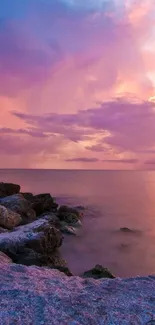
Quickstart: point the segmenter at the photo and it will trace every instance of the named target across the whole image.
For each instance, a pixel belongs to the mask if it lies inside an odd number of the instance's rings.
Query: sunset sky
[[[0,0],[0,6],[0,159],[0,168],[56,168],[79,169],[155,169],[155,0]]]

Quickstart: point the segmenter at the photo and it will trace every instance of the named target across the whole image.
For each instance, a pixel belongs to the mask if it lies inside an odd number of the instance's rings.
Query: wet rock
[[[17,226],[21,223],[22,220],[19,214],[15,212],[11,211],[13,210],[8,209],[5,207],[1,205],[0,206],[0,226],[5,227],[3,228],[8,229],[10,230]]]
[[[114,279],[115,277],[108,269],[103,267],[100,265],[96,265],[94,268],[88,271],[84,272],[83,277],[88,278],[100,279],[103,278],[109,278]]]
[[[120,231],[124,232],[129,233],[133,232],[133,230],[129,228],[125,227],[121,227],[123,228],[120,228]]]
[[[5,197],[11,195],[18,194],[20,191],[20,186],[16,184],[10,183],[5,183],[1,182],[0,185],[0,197]]]
[[[70,226],[77,227],[82,226],[82,224],[80,220],[80,215],[79,211],[73,208],[70,208],[66,206],[61,206],[58,210],[57,215],[61,222],[65,222],[66,224]]]
[[[0,252],[0,265],[3,264],[5,264],[12,263],[11,257],[10,259],[6,254],[5,254],[2,252]]]
[[[76,215],[79,220],[80,216],[80,213],[78,209],[76,208],[69,207],[65,205],[63,205],[59,207],[58,212],[58,216],[60,219],[63,218],[64,215],[67,214],[72,214]]]
[[[32,209],[31,204],[29,201],[24,198],[22,194],[17,194],[9,196],[8,196],[4,198],[0,199],[0,204],[13,211],[17,213],[21,216],[22,220],[22,224],[25,224],[32,221],[36,219],[36,214],[34,210]]]
[[[71,226],[63,225],[62,225],[60,229],[62,233],[72,235],[77,235],[77,232],[75,228]]]
[[[23,254],[27,254],[27,250],[24,249],[29,249],[39,254],[49,256],[53,254],[61,245],[63,240],[63,236],[59,230],[52,226],[51,226],[49,218],[45,217],[45,218],[37,220],[29,224],[15,228],[12,232],[6,233],[0,235],[0,250],[6,254],[11,258],[12,258],[14,262],[18,262],[19,258]]]

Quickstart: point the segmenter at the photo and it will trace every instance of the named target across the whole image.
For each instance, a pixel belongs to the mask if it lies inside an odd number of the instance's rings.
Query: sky
[[[0,0],[0,7],[0,168],[95,169],[155,169],[155,1],[150,0],[26,0]]]

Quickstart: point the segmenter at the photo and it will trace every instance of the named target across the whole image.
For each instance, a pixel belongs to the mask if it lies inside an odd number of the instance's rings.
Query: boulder
[[[114,279],[115,277],[108,269],[103,267],[100,265],[96,265],[94,268],[88,271],[84,272],[83,277],[88,278],[100,279],[103,278],[109,278]]]
[[[129,233],[133,232],[133,230],[129,228],[125,227],[121,227],[123,228],[120,228],[120,231],[124,232]]]
[[[31,204],[29,201],[24,198],[22,194],[14,194],[16,195],[11,195],[4,198],[0,199],[0,204],[13,211],[17,213],[21,216],[22,220],[22,224],[24,224],[32,221],[36,219],[36,214],[34,210],[32,209]]]
[[[17,227],[12,232],[6,233],[0,235],[0,250],[9,256],[14,262],[27,265],[50,266],[50,267],[59,265],[60,266],[66,266],[66,262],[62,259],[57,249],[62,245],[63,237],[61,232],[52,225],[51,217],[45,216],[46,217],[37,220],[31,223]]]
[[[54,200],[50,194],[49,193],[34,195],[31,193],[23,193],[21,194],[25,197],[24,198],[31,202],[32,209],[36,212],[37,217],[43,214],[44,213],[48,212],[57,211],[58,205],[58,204],[54,202]]]
[[[0,226],[5,227],[3,228],[8,229],[10,230],[17,226],[21,223],[22,220],[19,214],[15,212],[11,211],[13,210],[8,209],[5,207],[1,205],[0,206]]]
[[[5,183],[1,182],[0,185],[0,197],[5,197],[11,195],[18,194],[20,191],[20,186],[16,184],[9,183]]]
[[[0,252],[0,265],[3,264],[5,264],[12,263],[11,257],[10,259],[6,254],[5,254],[2,252]]]
[[[57,215],[58,217],[61,222],[65,222],[67,225],[75,227],[82,226],[82,224],[80,220],[80,215],[79,211],[73,208],[70,208],[66,206],[60,206],[58,210]]]
[[[77,276],[68,277],[60,271],[51,269],[13,264],[9,263],[0,265],[0,324],[21,325],[84,325],[88,324],[91,325],[124,325],[139,324],[144,325],[153,323],[155,312],[155,276],[140,277],[125,279],[115,278],[117,279],[102,279],[98,280],[90,279],[84,279]]]
[[[64,215],[70,213],[71,213],[77,216],[78,220],[80,217],[80,213],[78,209],[73,207],[74,208],[70,207],[66,206],[67,205],[63,205],[59,207],[58,212],[58,216],[59,218],[63,218]]]

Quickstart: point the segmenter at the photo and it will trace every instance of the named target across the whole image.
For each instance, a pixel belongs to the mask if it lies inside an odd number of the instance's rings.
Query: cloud
[[[89,163],[93,163],[101,161],[100,160],[96,158],[92,158],[80,157],[76,157],[74,158],[66,159],[67,162],[76,162]]]
[[[85,146],[88,150],[103,152],[108,151],[114,148],[119,151],[136,153],[141,151],[150,150],[154,147],[155,139],[155,103],[144,101],[140,101],[136,99],[117,98],[111,101],[104,102],[97,108],[91,108],[79,111],[75,114],[58,114],[54,113],[42,116],[27,115],[14,112],[13,114],[27,123],[33,126],[37,126],[42,132],[51,130],[52,133],[54,129],[59,134],[63,134],[64,137],[71,139],[71,134],[75,132],[74,130],[78,130],[79,135],[81,131],[81,139],[77,137],[77,141],[82,141],[84,136],[100,136],[100,143],[93,146],[89,145]],[[69,138],[67,133],[69,129]]]
[[[116,159],[118,160],[114,159],[110,159],[108,160],[103,160],[103,162],[109,163],[113,163],[116,164],[114,163],[118,164],[116,163],[120,164],[118,163],[123,164],[135,164],[139,162],[139,160],[137,159]]]
[[[143,163],[146,165],[154,165],[155,163],[155,159],[149,159],[151,160],[147,160]]]

